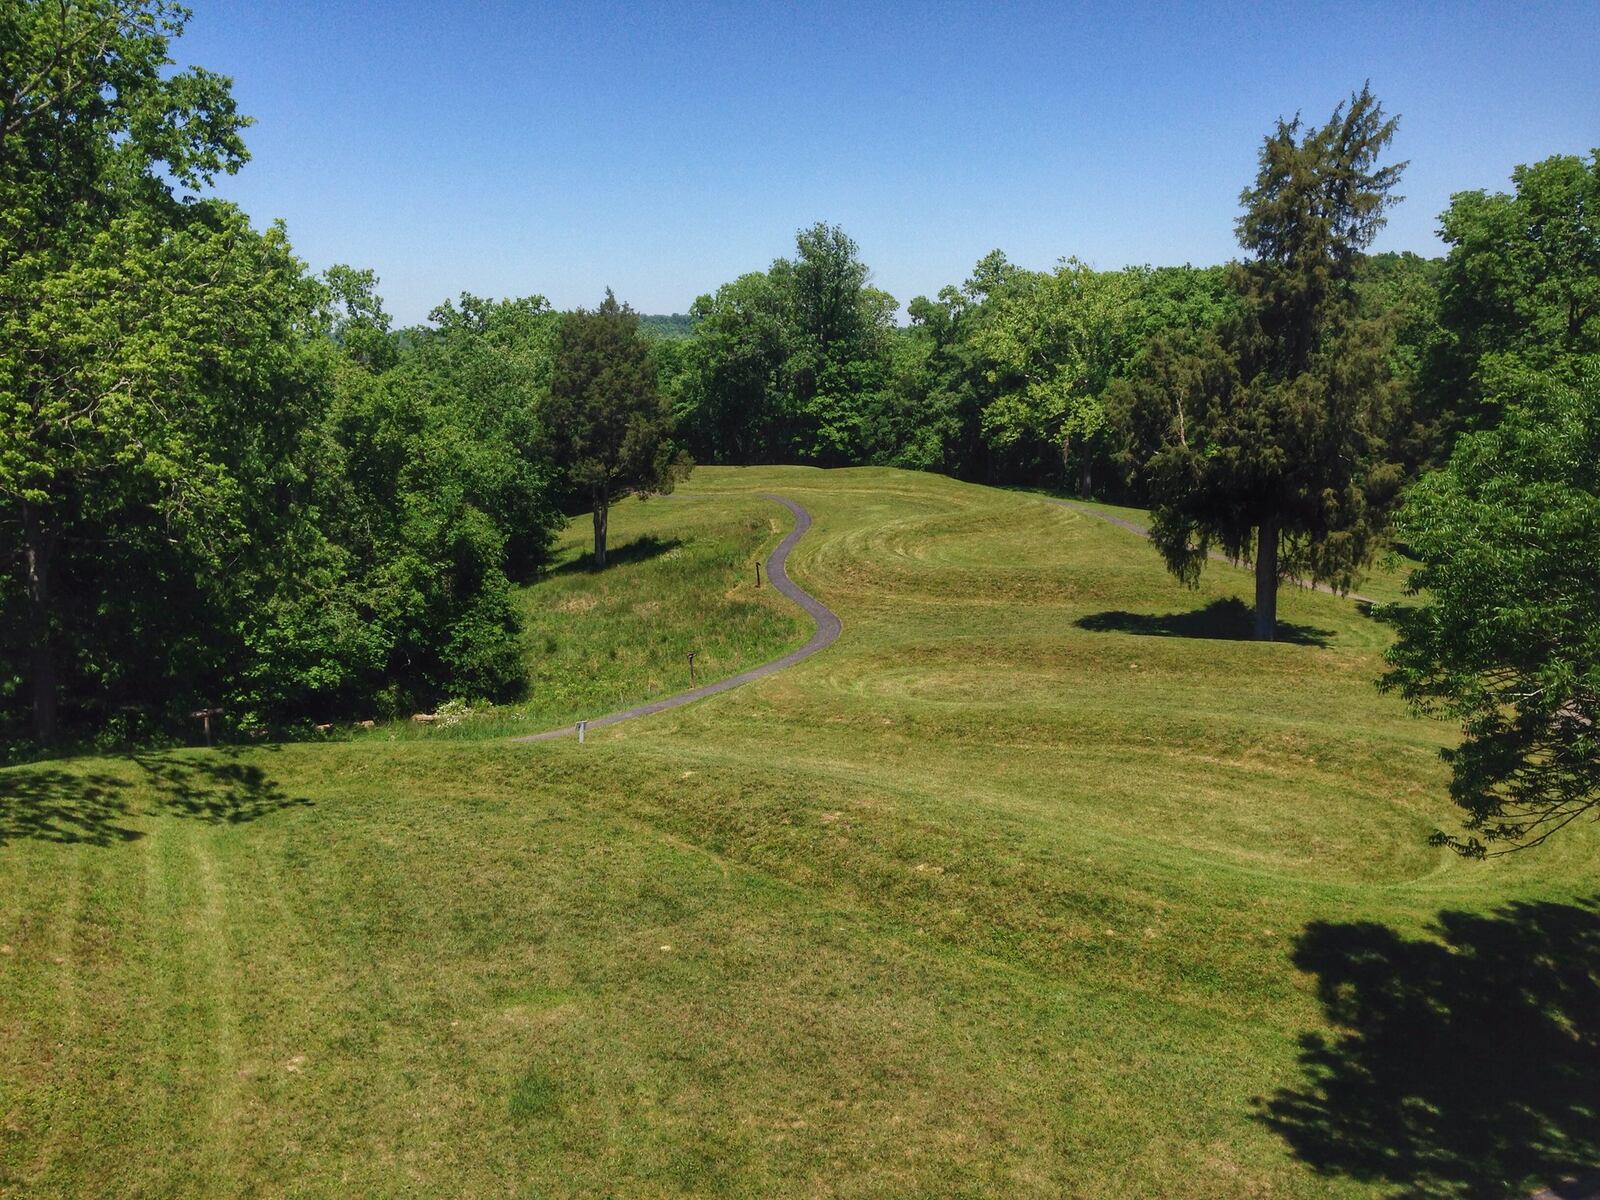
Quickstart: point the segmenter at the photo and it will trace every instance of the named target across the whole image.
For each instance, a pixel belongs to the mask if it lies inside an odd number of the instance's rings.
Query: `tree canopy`
[[[1493,400],[1508,393],[1496,380],[1496,372],[1528,367],[1540,370],[1558,369],[1578,356],[1600,353],[1600,150],[1588,157],[1557,156],[1513,170],[1513,193],[1462,192],[1440,219],[1440,234],[1450,246],[1439,277],[1438,319],[1443,332],[1426,381],[1452,431],[1492,424],[1498,412]]]
[[[1477,857],[1496,843],[1526,846],[1600,807],[1600,539],[1600,357],[1573,363],[1572,379],[1525,370],[1488,396],[1505,414],[1496,427],[1463,435],[1446,467],[1423,478],[1411,491],[1399,517],[1399,530],[1423,565],[1412,574],[1411,587],[1424,601],[1392,606],[1383,614],[1399,631],[1384,682],[1426,712],[1461,721],[1464,741],[1445,755],[1452,768],[1451,794],[1466,813],[1466,834],[1438,833],[1435,840]]]
[[[506,572],[538,565],[557,517],[547,470],[534,453],[534,394],[548,379],[553,317],[540,300],[505,313],[443,310],[423,349],[401,352],[368,272],[340,267],[317,279],[296,259],[281,226],[257,232],[237,208],[202,194],[211,182],[244,164],[243,129],[227,80],[198,68],[175,72],[168,48],[188,14],[160,0],[92,0],[86,3],[0,5],[0,417],[0,525],[7,554],[0,590],[0,744],[15,741],[24,701],[34,743],[55,741],[64,712],[72,736],[133,737],[184,729],[190,709],[221,706],[231,728],[386,712],[452,695],[508,696],[525,678]]]
[[[1460,193],[1440,220],[1451,249],[1443,265],[1433,353],[1422,374],[1446,432],[1460,435],[1442,469],[1421,476],[1399,513],[1398,531],[1423,564],[1410,578],[1417,603],[1391,607],[1383,614],[1398,630],[1384,683],[1424,712],[1460,721],[1464,740],[1445,754],[1452,768],[1451,793],[1466,815],[1463,833],[1438,832],[1435,840],[1476,857],[1493,847],[1535,844],[1600,805],[1600,742],[1594,727],[1600,684],[1597,599],[1600,594],[1600,316],[1600,158],[1555,157],[1513,171],[1514,194]]]

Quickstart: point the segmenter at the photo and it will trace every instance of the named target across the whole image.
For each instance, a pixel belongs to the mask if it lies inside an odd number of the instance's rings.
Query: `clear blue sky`
[[[262,223],[282,217],[299,252],[316,269],[337,261],[376,268],[391,311],[407,324],[463,289],[487,296],[543,294],[559,307],[596,303],[607,285],[643,312],[685,311],[695,296],[792,250],[793,231],[820,219],[841,224],[857,240],[878,284],[904,301],[960,279],[992,247],[1033,268],[1073,254],[1099,266],[1221,261],[1233,255],[1232,221],[1270,123],[1299,109],[1318,121],[1365,79],[1401,123],[1394,156],[1412,160],[1381,248],[1437,253],[1436,218],[1455,190],[1504,187],[1514,164],[1600,146],[1600,3],[1525,4],[955,5],[611,4],[190,0],[195,16],[175,56],[232,76],[241,107],[259,122],[247,133],[254,161],[220,189]]]

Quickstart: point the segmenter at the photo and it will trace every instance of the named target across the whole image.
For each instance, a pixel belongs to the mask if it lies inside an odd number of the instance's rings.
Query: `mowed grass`
[[[1173,585],[1148,546],[1125,531],[1025,496],[889,470],[699,470],[688,488],[766,521],[773,491],[804,503],[816,524],[791,557],[791,573],[844,617],[839,643],[791,670],[681,710],[599,731],[585,746],[426,739],[75,760],[0,773],[0,1191],[32,1195],[1508,1196],[1592,1164],[1600,1149],[1594,832],[1586,826],[1534,853],[1469,864],[1426,846],[1428,831],[1452,819],[1437,751],[1451,736],[1372,688],[1386,634],[1346,599],[1285,589],[1280,613],[1298,641],[1266,645],[1232,639],[1249,574],[1214,564],[1196,593]],[[651,520],[694,519],[663,503]]]
[[[804,642],[811,633],[803,614],[769,586],[757,586],[755,570],[790,527],[791,516],[777,503],[757,497],[698,494],[690,487],[670,496],[619,501],[611,510],[608,562],[604,569],[592,569],[592,525],[587,515],[573,519],[560,536],[552,562],[537,581],[518,590],[528,664],[528,698],[516,704],[474,709],[466,718],[429,726],[403,721],[376,732],[376,737],[483,738],[542,731],[670,695],[690,687],[689,652],[694,652],[694,681],[704,685],[781,655]]]
[[[1352,594],[1380,604],[1411,601],[1407,589],[1410,573],[1421,564],[1405,552],[1404,548],[1391,546],[1379,552],[1371,563],[1360,572]],[[1145,528],[1149,527],[1151,519],[1149,511],[1138,507],[1072,498],[1071,502],[1092,512],[1129,521]]]

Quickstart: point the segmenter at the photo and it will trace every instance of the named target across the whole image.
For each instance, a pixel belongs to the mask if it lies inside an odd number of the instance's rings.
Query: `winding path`
[[[1116,526],[1132,532],[1148,540],[1151,536],[1148,528],[1122,517],[1098,511],[1070,500],[1044,496],[1037,496],[1041,500]],[[1378,602],[1355,592],[1340,593],[1337,589],[1322,583],[1311,582],[1290,576],[1285,581],[1306,589],[1333,595],[1341,595],[1356,602],[1371,605]],[[1212,551],[1207,554],[1209,559],[1238,567],[1242,565],[1220,552]]]
[[[781,593],[796,603],[812,617],[816,626],[813,636],[801,647],[785,655],[725,679],[654,701],[586,720],[586,728],[592,730],[675,708],[734,688],[792,666],[832,644],[842,632],[842,622],[838,615],[793,582],[786,573],[785,564],[790,551],[811,525],[810,515],[802,506],[782,496],[770,495],[762,497],[784,505],[795,517],[795,526],[766,559],[765,568],[768,580]],[[574,723],[556,729],[509,739],[516,742],[536,742],[576,735],[578,726]]]

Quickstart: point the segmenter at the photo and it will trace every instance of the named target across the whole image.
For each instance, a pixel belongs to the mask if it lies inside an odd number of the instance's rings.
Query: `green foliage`
[[[449,301],[432,311],[433,329],[418,332],[414,351],[404,356],[390,377],[390,386],[417,391],[460,434],[458,473],[465,483],[464,500],[486,514],[506,538],[506,567],[514,577],[525,578],[547,558],[550,540],[561,519],[552,501],[554,476],[542,452],[538,408],[551,385],[561,319],[541,296],[493,302],[463,294],[458,307]]]
[[[174,73],[167,47],[188,16],[180,7],[154,1],[66,5],[7,3],[0,7],[0,93],[7,97],[0,133],[0,528],[7,554],[0,582],[0,740],[12,743],[26,702],[36,743],[55,740],[62,697],[74,737],[191,732],[190,710],[221,705],[236,728],[327,718],[455,695],[511,696],[524,678],[507,568],[526,574],[543,560],[558,516],[537,447],[534,395],[548,384],[555,317],[541,301],[449,306],[407,355],[391,333],[371,273],[338,266],[318,281],[294,257],[281,226],[257,233],[234,206],[177,192],[202,188],[246,159],[228,81],[199,69]]]
[[[676,313],[672,314],[639,314],[640,331],[642,335],[659,341],[670,342],[687,340],[692,335],[693,319],[690,314]]]
[[[1473,191],[1457,194],[1441,219],[1441,234],[1451,247],[1440,280],[1440,322],[1445,332],[1427,383],[1450,432],[1491,424],[1498,413],[1494,400],[1509,390],[1494,377],[1501,371],[1561,369],[1562,363],[1600,350],[1600,150],[1588,157],[1558,156],[1514,169],[1514,194]]]
[[[769,273],[749,273],[718,289],[715,295],[698,297],[693,306],[694,338],[687,372],[680,382],[675,405],[678,425],[689,449],[698,459],[724,463],[751,463],[782,455],[787,446],[793,406],[783,378],[791,336],[785,297]]]
[[[870,272],[860,258],[857,245],[841,228],[820,223],[797,233],[795,260],[776,262],[771,273],[786,295],[791,334],[785,375],[792,402],[794,425],[789,437],[798,460],[830,466],[869,460],[877,446],[886,353],[896,305],[894,298],[868,284]]]
[[[1525,370],[1485,397],[1505,415],[1495,428],[1462,436],[1446,466],[1413,487],[1399,516],[1399,531],[1424,564],[1411,575],[1410,589],[1426,593],[1424,603],[1388,606],[1382,614],[1400,630],[1383,686],[1398,691],[1425,712],[1461,721],[1462,745],[1444,752],[1453,770],[1451,794],[1466,814],[1466,837],[1439,833],[1436,839],[1474,857],[1485,853],[1486,843],[1534,844],[1600,805],[1600,485],[1600,358],[1574,363],[1574,381]]]
[[[611,502],[633,494],[667,493],[689,471],[690,461],[671,439],[673,419],[669,404],[657,388],[657,368],[648,342],[641,337],[636,313],[618,302],[608,288],[604,302],[594,311],[576,310],[562,319],[553,375],[543,409],[544,435],[568,489],[590,503],[594,522],[594,565],[605,566],[607,517]]]
[[[1025,274],[992,302],[997,308],[976,337],[976,349],[989,362],[988,375],[1002,390],[983,410],[984,434],[994,451],[1037,459],[1055,452],[1064,466],[1074,443],[1091,444],[1104,433],[1106,421],[1100,398],[1110,378],[1122,371],[1132,354],[1130,313],[1136,294],[1136,283],[1130,273],[1097,273],[1079,260],[1068,259],[1050,275]]]
[[[907,307],[910,322],[892,378],[891,433],[896,449],[889,459],[896,465],[936,470],[967,478],[995,478],[1000,472],[984,429],[984,410],[996,395],[995,372],[979,348],[980,337],[998,307],[988,300],[1006,293],[1028,275],[995,249],[981,259],[961,287],[945,286],[934,300],[916,296]]]
[[[1236,307],[1220,268],[1135,268],[1101,273],[1072,258],[1051,273],[1027,272],[996,250],[983,258],[964,283],[909,302],[907,328],[894,327],[894,299],[872,287],[856,246],[841,230],[821,224],[799,232],[795,260],[778,260],[768,272],[747,274],[695,302],[692,338],[685,353],[668,356],[663,376],[686,441],[700,459],[718,462],[886,463],[977,479],[1055,485],[1071,470],[1085,492],[1096,476],[1112,485],[1117,446],[1104,401],[1109,383],[1132,370],[1157,332],[1209,328]]]
[[[1077,259],[1066,259],[1051,275],[1013,270],[987,299],[984,319],[976,323],[972,342],[993,392],[982,409],[981,425],[990,449],[1005,475],[1044,481],[1075,464],[1080,494],[1088,496],[1095,464],[1108,462],[1115,444],[1105,400],[1111,382],[1126,377],[1157,333],[1211,327],[1228,311],[1220,270],[1134,268],[1099,273]]]
[[[1246,210],[1237,225],[1241,243],[1254,257],[1229,272],[1240,314],[1221,329],[1154,351],[1140,378],[1120,389],[1117,400],[1132,462],[1152,501],[1152,539],[1177,577],[1193,583],[1213,547],[1257,564],[1257,623],[1262,638],[1272,638],[1277,580],[1286,572],[1348,588],[1379,545],[1402,476],[1387,454],[1399,393],[1392,376],[1389,320],[1363,311],[1356,286],[1362,252],[1380,227],[1402,165],[1379,166],[1377,160],[1395,127],[1365,88],[1320,127],[1303,130],[1299,119],[1282,123],[1263,143],[1257,182],[1241,196]]]
[[[820,223],[797,233],[795,259],[778,259],[767,272],[746,274],[693,305],[694,347],[689,367],[678,388],[675,405],[689,449],[701,459],[720,462],[796,461],[832,465],[870,460],[882,453],[886,437],[889,365],[894,339],[895,298],[869,285],[870,274],[853,240],[840,228]]]
[[[1,11],[0,94],[7,96],[0,137],[0,512],[14,584],[4,595],[13,650],[25,655],[35,737],[46,743],[55,737],[62,675],[98,676],[101,696],[144,670],[190,679],[207,672],[216,654],[210,645],[136,664],[101,651],[117,626],[160,625],[192,613],[222,622],[240,600],[234,576],[251,574],[240,544],[245,530],[274,523],[271,497],[296,482],[292,461],[308,391],[295,337],[315,303],[280,230],[257,236],[236,211],[214,202],[184,203],[174,189],[201,187],[243,164],[242,128],[226,80],[199,69],[173,73],[167,47],[188,16],[175,4],[103,1],[80,4],[7,3]],[[160,579],[186,580],[191,606],[148,585]],[[102,584],[112,563],[132,570],[109,595]]]
[[[1424,382],[1440,356],[1445,336],[1439,318],[1439,283],[1442,273],[1442,259],[1425,259],[1409,252],[1368,255],[1363,259],[1356,273],[1357,302],[1362,315],[1386,325],[1389,335],[1388,370],[1397,385],[1390,429],[1391,453],[1409,480],[1438,465],[1448,449],[1450,419],[1445,405]]]
[[[1449,752],[1452,795],[1465,814],[1464,831],[1435,836],[1464,854],[1480,857],[1496,844],[1534,844],[1593,810],[1600,797],[1600,743],[1594,725],[1600,682],[1600,644],[1595,641],[1600,511],[1597,430],[1600,426],[1600,225],[1600,154],[1589,158],[1557,157],[1514,170],[1515,194],[1460,193],[1442,219],[1442,233],[1452,248],[1441,269],[1437,320],[1422,373],[1423,409],[1433,419],[1435,453],[1460,434],[1447,464],[1413,488],[1400,514],[1399,531],[1423,563],[1410,580],[1425,602],[1391,607],[1384,614],[1400,631],[1384,682],[1426,712],[1461,721],[1463,742]]]

